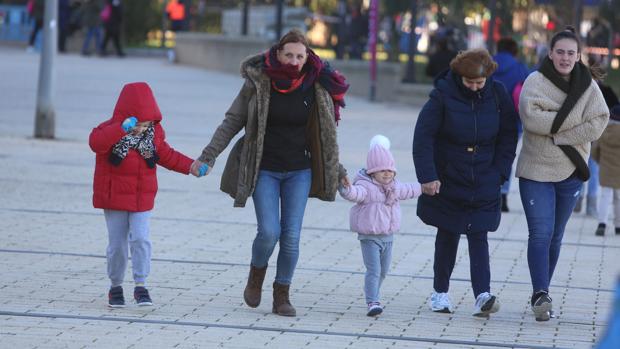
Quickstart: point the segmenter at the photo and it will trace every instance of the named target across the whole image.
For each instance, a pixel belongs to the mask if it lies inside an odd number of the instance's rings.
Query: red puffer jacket
[[[143,157],[134,149],[130,149],[127,155],[118,166],[114,166],[108,159],[113,146],[126,134],[121,127],[122,120],[130,116],[135,116],[139,122],[154,121],[155,125],[153,144],[159,157],[158,164],[177,172],[188,174],[193,160],[170,147],[165,140],[165,133],[160,123],[162,117],[161,113],[150,88],[146,83],[131,83],[124,86],[118,100],[111,119],[102,123],[91,132],[89,140],[90,147],[96,154],[96,164],[94,176],[94,186],[93,204],[95,208],[99,208],[137,212],[152,210],[158,187],[156,173],[157,166],[149,168]]]

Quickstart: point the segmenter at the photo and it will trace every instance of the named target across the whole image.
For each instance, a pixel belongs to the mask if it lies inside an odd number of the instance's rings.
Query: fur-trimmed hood
[[[255,83],[263,81],[269,81],[269,79],[263,71],[264,65],[264,53],[259,54],[255,54],[247,57],[241,62],[240,67],[240,75],[245,79],[249,79]]]

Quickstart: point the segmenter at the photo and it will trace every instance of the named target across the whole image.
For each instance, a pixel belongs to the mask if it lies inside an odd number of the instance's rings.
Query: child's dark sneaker
[[[139,306],[152,306],[153,304],[148,291],[145,287],[139,286],[138,286],[134,288],[134,298]]]
[[[383,308],[380,303],[381,302],[372,302],[368,303],[368,309],[367,316],[376,316],[382,313],[383,309]]]
[[[109,298],[108,305],[111,308],[121,308],[125,307],[125,302],[123,292],[123,290],[121,286],[116,286],[110,288],[108,295]]]
[[[615,227],[615,233],[616,235],[620,235],[620,227]]]

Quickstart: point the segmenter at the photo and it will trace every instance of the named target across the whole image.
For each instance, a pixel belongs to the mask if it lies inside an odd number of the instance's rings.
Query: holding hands
[[[208,166],[209,165],[198,160],[195,160],[192,164],[190,168],[190,173],[195,176],[197,177],[201,177],[207,175],[211,172],[212,168]]]
[[[343,187],[347,188],[351,186],[350,180],[349,180],[348,176],[345,175],[342,179],[341,177],[340,183]]]
[[[422,193],[427,195],[432,196],[439,193],[440,191],[441,182],[439,180],[435,180],[430,182],[421,184],[422,189]]]

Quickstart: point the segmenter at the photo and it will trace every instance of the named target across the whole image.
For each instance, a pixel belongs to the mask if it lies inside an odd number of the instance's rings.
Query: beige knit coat
[[[576,167],[557,145],[573,145],[586,162],[589,157],[591,142],[597,140],[601,135],[609,119],[609,111],[602,94],[594,79],[590,86],[579,99],[557,133],[550,134],[553,121],[567,95],[557,87],[541,73],[537,71],[529,75],[524,83],[519,100],[519,112],[524,131],[522,148],[518,158],[516,176],[542,182],[558,182],[567,178],[575,171]]]

